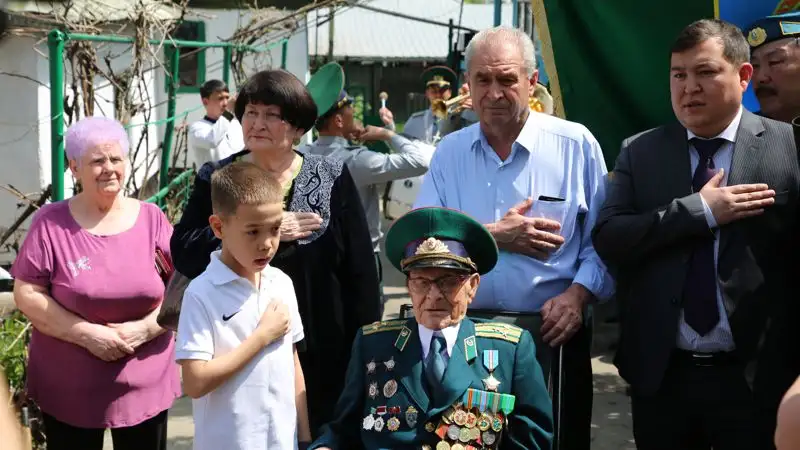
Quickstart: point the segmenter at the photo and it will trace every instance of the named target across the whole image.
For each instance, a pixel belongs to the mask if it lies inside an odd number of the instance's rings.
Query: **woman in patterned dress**
[[[346,166],[325,156],[303,155],[295,150],[294,143],[312,128],[317,118],[317,107],[303,83],[290,73],[282,70],[266,70],[253,75],[239,90],[234,113],[242,124],[246,149],[218,162],[204,164],[198,172],[191,197],[170,241],[176,268],[190,279],[200,274],[209,262],[211,252],[217,249],[220,243],[209,227],[208,218],[212,214],[210,196],[210,177],[215,170],[237,160],[246,160],[254,163],[271,174],[284,186],[286,213],[282,227],[282,243],[271,264],[287,273],[293,281],[306,335],[300,346],[300,358],[306,381],[311,428],[316,438],[319,428],[330,419],[335,403],[342,390],[353,339],[360,326],[379,320],[380,301],[378,279],[368,227],[356,188]]]

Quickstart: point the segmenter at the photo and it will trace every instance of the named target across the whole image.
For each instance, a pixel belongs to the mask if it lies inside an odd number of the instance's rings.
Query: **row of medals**
[[[459,450],[492,449],[498,441],[505,422],[505,418],[502,413],[493,414],[488,411],[480,412],[477,408],[469,409],[465,408],[463,404],[459,404],[449,408],[443,414],[438,427],[434,428],[432,423],[426,424],[426,431],[435,432],[442,440],[436,445],[435,450]],[[423,450],[429,450],[431,447],[423,447]]]
[[[370,414],[364,417],[362,424],[363,429],[367,431],[373,430],[377,432],[381,432],[385,426],[389,431],[397,431],[400,427],[401,422],[398,417],[401,411],[399,406],[388,407],[386,406],[379,406],[381,407],[371,408]],[[368,389],[368,396],[374,400],[382,393],[387,400],[393,397],[396,393],[398,389],[398,383],[393,379],[389,379],[380,390],[377,382],[371,382]],[[418,410],[412,406],[409,406],[404,415],[407,423],[410,428],[414,428],[417,424]],[[387,372],[391,372],[395,368],[395,363],[393,357],[382,363],[385,367]],[[374,374],[376,371],[377,364],[372,360],[367,366],[367,374]],[[391,415],[385,422],[383,417],[387,412]]]

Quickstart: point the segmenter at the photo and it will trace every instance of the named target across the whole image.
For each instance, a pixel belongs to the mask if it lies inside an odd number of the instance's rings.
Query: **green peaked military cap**
[[[758,20],[745,29],[745,35],[750,46],[754,49],[775,41],[786,38],[796,37],[800,38],[800,11],[770,16]]]
[[[318,69],[316,73],[311,77],[306,86],[316,105],[318,110],[318,117],[323,117],[335,107],[341,107],[344,103],[340,104],[343,97],[348,98],[344,92],[344,72],[342,67],[336,62],[329,62]]]
[[[432,66],[422,72],[421,77],[426,84],[426,87],[434,85],[436,86],[443,87],[449,86],[456,83],[457,77],[456,73],[448,67],[444,66]]]
[[[394,267],[403,272],[415,269],[432,267],[453,269],[484,274],[492,270],[498,259],[498,249],[494,239],[485,227],[472,218],[456,210],[438,207],[425,207],[410,211],[396,220],[387,232],[385,244],[387,257]]]

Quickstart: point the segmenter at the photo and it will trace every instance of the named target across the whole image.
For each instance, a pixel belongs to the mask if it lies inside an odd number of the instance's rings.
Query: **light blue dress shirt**
[[[677,346],[681,349],[700,352],[730,351],[734,349],[734,342],[727,315],[722,299],[721,285],[717,283],[717,304],[720,320],[712,330],[704,336],[700,335],[686,323],[683,308],[680,313],[679,324],[679,333],[677,339]],[[715,137],[726,141],[713,156],[715,170],[724,169],[722,185],[726,185],[731,166],[736,135],[741,120],[742,112],[741,107],[739,113],[724,131]],[[710,228],[714,229],[715,236],[714,251],[715,268],[718,267],[719,232],[716,221],[709,206],[702,199],[706,219]],[[690,144],[690,156],[691,174],[693,175],[699,163],[699,155],[694,146]],[[697,136],[687,129],[687,139],[690,140]]]
[[[583,285],[601,301],[608,299],[614,292],[614,283],[592,245],[591,232],[604,197],[607,170],[599,144],[585,126],[552,116],[531,112],[507,159],[502,161],[488,143],[478,123],[448,135],[438,144],[414,207],[439,206],[460,210],[484,224],[497,222],[514,206],[530,197],[535,201],[529,216],[558,217],[565,243],[545,261],[501,250],[497,265],[491,272],[483,276],[471,309],[494,309],[519,312],[538,312],[546,301],[564,292],[573,282]],[[557,197],[566,200],[562,202],[537,202],[539,196]]]

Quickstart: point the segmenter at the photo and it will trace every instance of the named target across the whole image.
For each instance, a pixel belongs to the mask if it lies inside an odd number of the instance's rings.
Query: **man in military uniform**
[[[432,66],[424,71],[421,76],[426,85],[425,94],[429,104],[429,108],[414,113],[409,117],[404,126],[403,133],[421,141],[431,144],[435,144],[442,135],[440,131],[440,119],[435,116],[430,106],[437,100],[442,100],[446,101],[450,99],[452,94],[451,87],[456,81],[456,74],[449,68],[445,66]]]
[[[413,142],[389,129],[369,125],[362,129],[355,124],[354,116],[353,99],[344,91],[344,73],[342,67],[335,62],[331,62],[320,68],[308,82],[307,87],[317,105],[319,116],[315,126],[319,135],[317,141],[301,150],[306,153],[329,156],[341,161],[346,164],[357,187],[365,212],[374,248],[379,277],[381,273],[379,253],[379,243],[382,236],[380,208],[379,203],[382,197],[381,185],[393,180],[423,175],[427,170],[434,148],[424,149],[421,144]],[[354,137],[361,141],[386,141],[395,152],[388,154],[373,151],[362,145],[349,145],[347,137]],[[384,123],[390,128],[394,128],[392,112],[382,107],[379,113]]]
[[[761,108],[760,114],[769,118],[789,123],[800,114],[800,11],[761,18],[744,31],[751,48],[751,61],[754,68],[753,87]]]
[[[412,210],[397,220],[387,233],[386,246],[387,256],[394,266],[406,274],[414,315],[411,319],[379,322],[363,327],[356,336],[344,390],[337,404],[333,421],[324,427],[322,436],[308,448],[342,450],[355,448],[388,449],[464,450],[469,448],[530,450],[551,448],[553,426],[552,407],[530,333],[513,325],[473,320],[465,316],[480,282],[480,276],[493,268],[498,258],[498,249],[489,232],[475,220],[457,211],[436,207]]]

